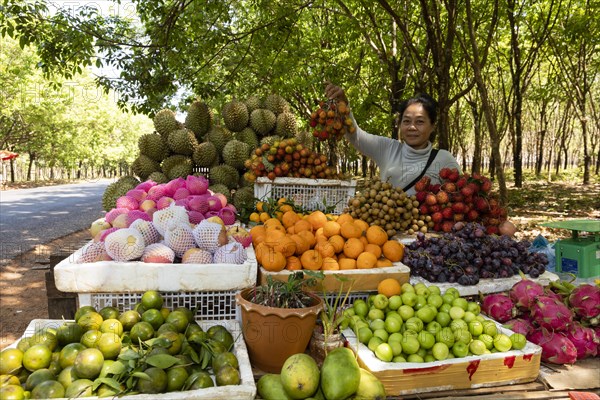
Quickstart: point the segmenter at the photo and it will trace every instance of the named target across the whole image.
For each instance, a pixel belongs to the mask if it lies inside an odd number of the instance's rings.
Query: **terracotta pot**
[[[335,333],[325,338],[323,331],[322,326],[317,325],[314,330],[309,345],[309,353],[315,360],[320,367],[321,367],[326,356],[330,351],[338,347],[344,347],[344,342],[341,333]]]
[[[236,293],[236,301],[241,310],[243,336],[247,346],[250,360],[253,366],[267,373],[279,373],[286,359],[293,354],[303,353],[306,349],[315,327],[317,317],[323,307],[323,300],[315,294],[307,293],[314,299],[314,303],[311,307],[290,309],[269,307],[253,303],[247,299],[250,295],[253,288],[248,288]]]

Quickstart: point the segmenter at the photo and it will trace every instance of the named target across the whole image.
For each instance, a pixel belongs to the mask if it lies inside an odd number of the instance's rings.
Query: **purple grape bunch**
[[[422,277],[428,281],[442,283],[446,282],[464,285],[476,285],[480,279],[499,278],[506,278],[518,274],[520,270],[532,278],[536,278],[545,271],[548,261],[546,254],[537,252],[528,252],[531,244],[527,239],[518,241],[507,236],[488,235],[484,226],[476,222],[456,223],[451,232],[435,237],[427,237],[422,233],[418,233],[415,241],[406,246],[403,263],[411,269],[411,274]]]

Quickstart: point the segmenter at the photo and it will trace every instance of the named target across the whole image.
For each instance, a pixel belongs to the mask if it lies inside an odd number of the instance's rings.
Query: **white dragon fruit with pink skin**
[[[177,257],[182,257],[185,252],[191,248],[197,247],[196,245],[192,231],[188,224],[181,224],[170,222],[164,235],[164,244],[166,245],[174,251]]]
[[[129,212],[129,209],[125,208],[114,208],[106,213],[105,216],[105,221],[112,225],[114,220],[120,215]]]
[[[236,220],[236,216],[234,212],[229,208],[221,208],[223,209],[219,210],[217,216],[219,216],[223,221],[225,225],[232,225],[234,224]]]
[[[573,313],[565,304],[558,301],[553,298],[545,296],[540,296],[535,301],[531,309],[531,315],[536,323],[541,327],[555,331],[563,331],[568,329],[573,322]]]
[[[181,187],[176,190],[173,196],[173,197],[175,200],[184,199],[190,196],[190,192],[187,188],[183,187]]]
[[[491,294],[484,297],[482,302],[481,309],[483,312],[491,318],[499,322],[505,322],[516,316],[516,309],[512,301],[509,296],[503,293],[499,293],[495,294]]]
[[[588,327],[584,327],[579,322],[575,322],[568,331],[561,333],[573,343],[577,350],[577,360],[589,357],[595,357],[597,354],[598,343],[600,343],[600,338],[596,338],[594,330]]]
[[[193,230],[193,236],[197,246],[201,249],[206,250],[212,253],[219,247],[227,243],[228,241],[227,235],[223,225],[218,223],[209,221],[205,219],[199,222]]]
[[[135,188],[137,189],[132,189],[127,192],[126,196],[134,198],[136,201],[141,202],[147,197],[147,192],[143,190],[139,189]]]
[[[203,214],[209,211],[209,205],[207,201],[204,197],[198,195],[198,196],[195,195],[188,198],[188,209],[191,211],[195,211],[199,212]]]
[[[219,247],[214,253],[213,262],[219,264],[242,264],[246,261],[247,257],[247,253],[245,248],[240,243],[236,242],[231,242]]]
[[[175,201],[173,198],[166,196],[162,196],[156,203],[156,207],[159,211],[160,210],[167,208],[171,206],[171,204],[175,203]]]
[[[541,357],[543,361],[558,364],[572,364],[576,362],[577,358],[577,350],[574,344],[564,336],[558,332],[554,332],[543,328],[534,331],[533,333],[526,338],[533,343],[539,345],[542,349],[542,353]]]
[[[122,196],[116,199],[116,208],[125,208],[129,210],[137,210],[139,207],[139,201],[129,196]]]
[[[143,235],[144,241],[146,245],[150,245],[159,242],[161,238],[160,234],[153,224],[153,222],[140,219],[136,219],[130,226],[130,228],[136,229]]]
[[[172,222],[176,225],[189,225],[189,219],[186,208],[179,206],[173,205],[167,208],[160,209],[153,214],[153,219],[152,221],[155,227],[164,238],[168,225]]]
[[[150,200],[158,201],[160,198],[165,196],[166,195],[166,191],[165,187],[162,183],[161,185],[157,185],[152,187],[148,190],[148,194],[146,198]]]
[[[535,282],[525,278],[523,277],[520,281],[513,285],[509,291],[509,296],[516,306],[521,309],[526,310],[530,309],[530,308],[537,297],[544,295],[544,287],[541,285]]]
[[[145,247],[144,239],[140,232],[131,228],[122,228],[106,236],[104,244],[105,243],[106,252],[113,260],[122,262],[134,260],[141,257]]]
[[[202,176],[197,177],[192,175],[188,175],[186,179],[186,187],[192,195],[201,195],[207,193],[209,182],[206,177]]]
[[[152,263],[173,263],[175,259],[175,252],[169,247],[162,243],[154,243],[149,245],[145,248],[141,258],[141,262]]]
[[[106,261],[110,260],[110,258],[105,250],[105,246],[104,242],[90,242],[83,246],[78,257],[74,262],[78,264],[85,263],[91,263],[99,261]]]
[[[583,284],[578,286],[572,290],[569,296],[568,301],[571,308],[580,318],[587,320],[596,319],[600,319],[600,287],[589,284]],[[600,321],[594,321],[594,325],[598,324]]]
[[[181,264],[212,264],[213,257],[212,253],[206,250],[200,249],[195,247],[186,251],[182,257]]]

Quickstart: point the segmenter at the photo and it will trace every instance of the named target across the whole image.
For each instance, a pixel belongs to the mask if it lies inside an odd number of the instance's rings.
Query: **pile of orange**
[[[284,269],[293,270],[305,269],[310,270],[333,270],[366,269],[389,266],[401,260],[404,254],[404,246],[396,240],[390,240],[384,229],[378,226],[370,226],[365,221],[353,218],[350,214],[342,214],[333,220],[321,211],[314,211],[306,215],[297,214],[293,209],[288,209],[273,217],[265,218],[262,224],[254,226],[250,231],[258,262],[268,271],[276,272]]]

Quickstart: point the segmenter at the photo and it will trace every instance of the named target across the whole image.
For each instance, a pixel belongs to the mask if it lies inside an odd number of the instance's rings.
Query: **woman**
[[[352,114],[351,115],[355,128],[355,132],[346,134],[346,138],[364,155],[373,159],[380,169],[381,180],[390,182],[396,187],[401,187],[407,194],[411,195],[415,193],[414,185],[419,179],[423,171],[431,180],[431,184],[441,184],[439,173],[442,168],[455,168],[460,172],[460,168],[455,158],[446,150],[433,150],[432,143],[437,113],[437,105],[434,99],[426,95],[419,95],[401,103],[400,109],[400,120],[399,135],[402,141],[367,133],[358,126]],[[325,91],[328,98],[342,100],[349,104],[348,100],[343,89],[328,82]]]

